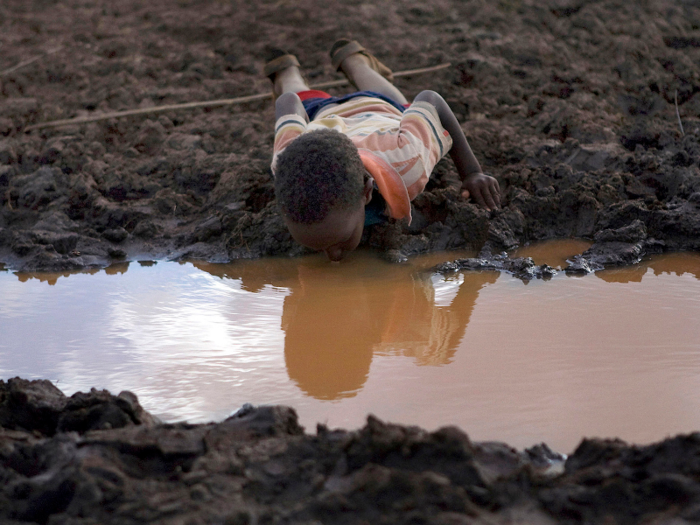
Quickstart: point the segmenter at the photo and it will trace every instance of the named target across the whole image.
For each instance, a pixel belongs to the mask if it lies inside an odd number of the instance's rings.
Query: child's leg
[[[408,104],[407,99],[394,85],[381,75],[370,67],[367,58],[361,54],[357,53],[347,57],[341,64],[340,67],[347,77],[362,91],[373,91],[384,95],[401,104]]]
[[[290,92],[295,93],[308,90],[310,90],[300,71],[299,67],[291,66],[276,73],[273,83],[274,84],[273,89],[276,96]]]

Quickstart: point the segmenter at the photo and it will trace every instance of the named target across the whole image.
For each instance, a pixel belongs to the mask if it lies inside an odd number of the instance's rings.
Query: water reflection
[[[73,275],[94,275],[102,271],[108,275],[120,275],[126,273],[131,263],[129,262],[117,262],[103,269],[95,268],[90,268],[72,271],[56,272],[14,272],[20,282],[27,282],[31,280],[37,280],[40,282],[45,282],[50,286],[55,286],[58,281],[61,277],[67,278]],[[138,261],[138,264],[143,267],[148,267],[155,266],[158,261]],[[0,262],[0,272],[5,268]]]
[[[31,280],[36,280],[47,283],[50,286],[54,286],[61,277],[67,278],[72,275],[81,274],[94,275],[100,272],[102,270],[94,268],[95,269],[88,269],[77,271],[51,272],[14,272],[20,282],[27,282]],[[105,273],[109,274],[108,269],[105,269]]]
[[[528,287],[508,275],[463,273],[446,278],[420,271],[437,263],[470,254],[440,254],[401,266],[386,264],[369,253],[357,253],[342,265],[331,265],[320,257],[242,261],[230,265],[121,263],[99,272],[48,274],[0,274],[0,377],[51,377],[68,394],[93,387],[135,391],[146,408],[165,420],[218,421],[245,402],[294,405],[304,426],[312,429],[317,422],[352,428],[362,425],[368,412],[384,419],[431,428],[457,423],[475,439],[501,439],[519,447],[545,440],[560,451],[571,451],[582,435],[617,436],[641,443],[697,428],[700,410],[694,399],[700,384],[700,287],[700,254],[670,254],[652,258],[638,266],[611,270],[574,280],[561,273],[549,282],[533,281]],[[537,263],[561,267],[565,258],[583,250],[567,241],[556,245],[526,247],[519,255],[533,255]]]
[[[118,275],[125,274],[129,267],[130,262],[123,262],[119,263],[115,263],[104,269],[107,275]]]
[[[641,282],[645,275],[659,276],[665,274],[681,276],[687,273],[700,280],[700,258],[696,252],[678,252],[676,253],[648,257],[636,265],[614,268],[596,272],[595,276],[609,283],[620,283]],[[519,248],[511,253],[511,257],[531,257],[537,265],[547,264],[555,268],[563,268],[567,266],[567,261],[572,255],[582,253],[588,249],[593,243],[579,239],[563,239],[554,242],[550,241],[542,242]],[[579,273],[567,276],[575,278],[582,277]]]
[[[660,257],[645,260],[635,266],[611,269],[600,271],[595,274],[598,278],[610,283],[621,283],[642,282],[644,277],[650,275],[658,276],[665,274],[680,276],[690,274],[700,281],[700,259],[696,253],[677,253],[672,256]]]
[[[565,268],[568,264],[567,260],[575,255],[580,254],[587,250],[592,244],[592,242],[580,239],[560,239],[555,241],[551,241],[539,242],[518,248],[511,253],[511,257],[531,257],[537,265],[546,264],[554,268]]]
[[[366,383],[373,355],[400,355],[414,358],[417,365],[443,365],[449,363],[466,329],[480,290],[486,285],[496,281],[498,274],[489,272],[474,274],[465,279],[449,281],[454,297],[445,305],[436,305],[436,290],[429,275],[416,273],[415,268],[399,269],[394,265],[371,259],[355,259],[343,265],[331,265],[319,258],[311,258],[287,267],[278,260],[272,263],[220,265],[195,263],[196,267],[218,277],[240,279],[243,289],[254,292],[268,285],[288,289],[289,293],[284,299],[281,326],[285,334],[284,353],[288,375],[305,393],[318,399],[333,400],[354,396]]]

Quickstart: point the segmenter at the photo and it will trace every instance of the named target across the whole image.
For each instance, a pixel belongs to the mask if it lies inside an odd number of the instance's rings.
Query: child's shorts
[[[382,94],[371,91],[360,91],[348,94],[341,97],[335,97],[325,92],[317,90],[308,90],[306,91],[301,91],[297,93],[301,100],[310,120],[313,120],[315,116],[321,109],[330,104],[341,103],[356,97],[367,96],[380,99],[389,103],[403,113],[407,107]]]

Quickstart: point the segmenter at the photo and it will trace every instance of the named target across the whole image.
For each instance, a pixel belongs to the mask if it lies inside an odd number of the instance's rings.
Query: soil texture
[[[634,262],[650,251],[700,250],[700,6],[692,0],[629,2],[618,0],[451,0],[301,1],[133,0],[4,0],[0,6],[0,260],[15,270],[60,270],[105,266],[116,260],[155,259],[200,259],[218,261],[303,253],[287,233],[276,209],[269,167],[273,137],[273,106],[268,100],[221,108],[177,111],[25,132],[28,126],[48,121],[138,108],[228,98],[270,91],[269,81],[260,73],[268,46],[284,47],[298,56],[311,83],[339,78],[328,61],[328,49],[341,35],[358,39],[395,71],[450,62],[452,67],[430,75],[396,79],[409,98],[426,88],[441,92],[456,113],[485,171],[499,179],[504,197],[503,209],[490,213],[458,197],[456,172],[448,158],[439,163],[426,191],[414,201],[413,224],[391,223],[367,228],[364,243],[390,254],[392,261],[422,252],[470,247],[495,254],[532,241],[566,237],[594,239],[596,244],[576,262],[575,272]]]
[[[65,397],[52,383],[14,378],[0,384],[0,521],[9,525],[24,523],[90,525],[153,523],[164,524],[425,524],[446,525],[527,523],[531,525],[566,524],[686,524],[700,521],[700,433],[678,436],[650,446],[630,446],[619,440],[584,439],[568,459],[543,445],[520,451],[498,442],[475,443],[457,427],[446,427],[430,433],[419,428],[387,424],[369,415],[366,426],[356,431],[332,430],[320,425],[315,435],[305,433],[293,409],[281,406],[243,407],[223,422],[200,425],[159,423],[141,408],[135,395],[125,391],[116,396],[97,390]]]
[[[700,249],[700,6],[695,0],[491,0],[373,0],[261,0],[253,2],[209,0],[3,0],[0,4],[0,261],[13,270],[71,270],[140,259],[199,259],[216,262],[305,252],[290,238],[277,211],[270,172],[274,117],[271,101],[114,119],[81,125],[27,131],[26,127],[48,121],[131,109],[235,97],[269,91],[269,82],[260,73],[268,46],[283,47],[299,56],[311,84],[338,78],[327,56],[331,44],[342,35],[358,39],[394,71],[451,62],[451,67],[432,75],[396,79],[409,99],[425,88],[439,91],[451,105],[485,171],[500,180],[504,207],[491,213],[459,198],[457,174],[448,158],[438,165],[426,191],[413,202],[413,224],[397,222],[367,228],[363,242],[396,260],[427,251],[472,248],[481,252],[477,262],[454,263],[447,271],[485,265],[545,278],[551,270],[492,255],[537,240],[577,236],[595,241],[566,271],[580,272],[637,261],[647,253]],[[501,443],[474,443],[456,427],[432,432],[388,424],[371,417],[364,428],[352,432],[319,427],[316,435],[305,434],[291,408],[247,406],[221,424],[160,424],[140,407],[134,394],[92,391],[67,398],[49,382],[0,381],[0,520],[7,524],[216,523],[231,525],[278,523],[530,523],[678,524],[700,522],[700,434],[680,436],[643,448],[618,441],[586,440],[567,459],[543,446],[519,452]]]

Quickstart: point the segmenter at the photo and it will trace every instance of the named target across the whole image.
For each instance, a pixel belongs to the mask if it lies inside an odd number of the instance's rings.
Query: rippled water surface
[[[421,270],[465,254],[440,254],[393,266],[368,253],[357,253],[341,264],[329,264],[321,257],[237,262],[229,265],[160,263],[130,263],[90,273],[66,274],[17,274],[0,270],[0,377],[49,378],[67,394],[93,387],[136,392],[145,408],[164,419],[199,422],[223,419],[245,402],[287,404],[296,408],[306,429],[313,432],[316,422],[348,428],[361,427],[368,412],[387,420],[433,429],[448,424],[460,425],[474,440],[501,440],[522,448],[544,440],[559,451],[570,452],[583,436],[617,437],[641,444],[700,427],[700,254],[675,254],[655,257],[633,268],[606,271],[586,277],[568,277],[562,272],[549,281],[523,282],[502,273],[461,273],[447,278]],[[587,246],[577,240],[523,248],[519,253],[556,267]]]

